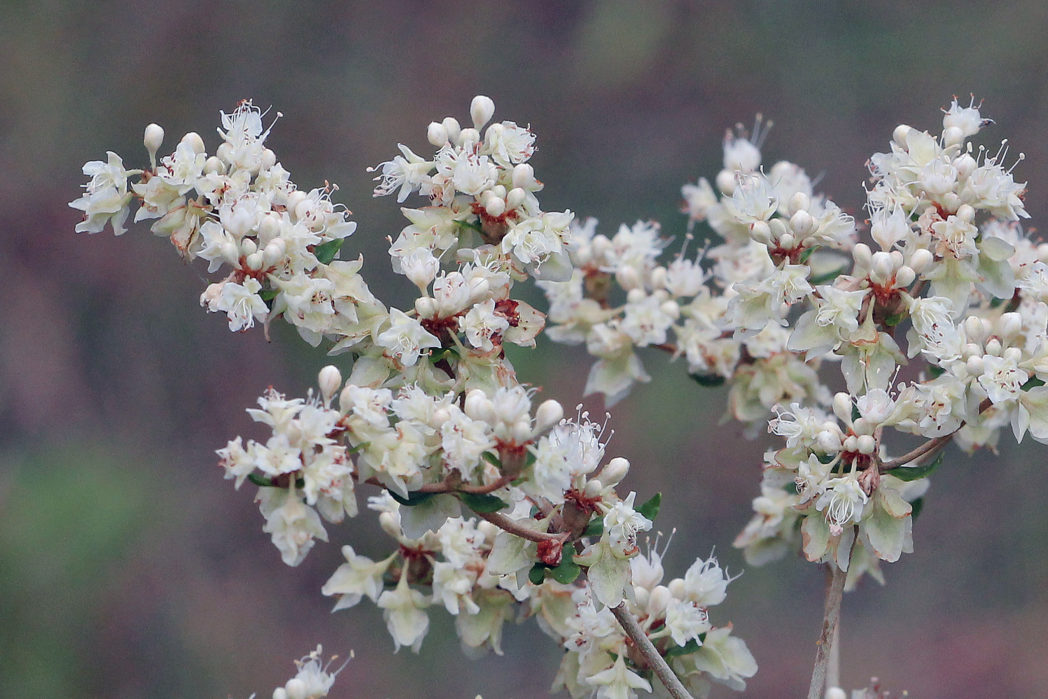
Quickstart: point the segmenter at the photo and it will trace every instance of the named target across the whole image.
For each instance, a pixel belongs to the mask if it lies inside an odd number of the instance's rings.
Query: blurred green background
[[[474,93],[494,97],[497,117],[530,124],[540,137],[533,165],[545,185],[543,208],[600,217],[606,233],[623,221],[658,217],[667,234],[680,234],[679,186],[718,171],[723,129],[762,112],[776,123],[765,148],[767,163],[786,157],[802,165],[841,206],[862,218],[864,163],[901,121],[933,130],[951,95],[975,94],[999,125],[986,131],[987,144],[1006,137],[1028,156],[1015,173],[1030,183],[1027,205],[1035,227],[1045,218],[1048,148],[1043,126],[1048,107],[1048,5],[1038,0],[990,3],[632,2],[228,2],[177,0],[149,7],[142,2],[0,1],[0,249],[7,275],[0,325],[0,694],[39,697],[243,697],[267,694],[293,672],[291,661],[321,642],[328,653],[355,653],[332,697],[542,697],[553,678],[560,651],[530,623],[506,629],[505,656],[465,660],[446,615],[437,610],[421,654],[396,654],[376,609],[368,604],[333,615],[318,588],[340,562],[339,544],[348,540],[363,553],[382,554],[366,516],[338,529],[296,570],[281,566],[247,488],[237,493],[221,476],[213,451],[234,435],[256,436],[244,411],[268,384],[300,396],[325,361],[280,324],[271,345],[257,332],[236,336],[197,307],[204,268],[182,266],[167,244],[139,226],[122,238],[74,236],[81,164],[116,150],[130,166],[146,162],[141,128],[152,120],[167,128],[169,146],[194,129],[214,148],[219,114],[247,96],[284,113],[269,142],[301,187],[336,182],[360,226],[346,250],[365,254],[368,279],[386,300],[407,299],[407,289],[389,273],[383,240],[403,227],[393,200],[372,200],[366,167],[389,158],[399,141],[424,151],[426,123],[449,114],[465,119]],[[1043,696],[1048,682],[1048,517],[1045,506],[1045,446],[1005,440],[999,458],[970,458],[950,450],[915,529],[916,553],[887,569],[888,587],[866,585],[844,601],[843,675],[855,687],[873,675],[918,697]],[[653,354],[644,359],[655,380],[615,408],[610,451],[635,463],[627,486],[647,495],[670,490],[658,525],[678,529],[666,565],[671,576],[713,548],[732,572],[745,567],[730,542],[749,517],[766,440],[745,441],[737,424],[718,425],[726,393],[683,382],[683,366]],[[795,696],[805,689],[821,617],[822,571],[793,559],[744,572],[713,621],[732,621],[761,664],[751,696]],[[589,359],[546,342],[517,362],[519,375],[570,406],[578,402]]]

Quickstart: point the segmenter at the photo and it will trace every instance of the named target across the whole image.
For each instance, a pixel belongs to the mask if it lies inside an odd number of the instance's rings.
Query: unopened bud
[[[189,132],[184,135],[180,141],[180,143],[188,145],[194,153],[200,154],[205,152],[205,147],[202,138],[196,132]]]
[[[249,269],[257,271],[262,269],[264,262],[264,257],[262,253],[257,251],[251,254],[250,254],[245,257],[245,264]]]
[[[535,182],[534,175],[534,169],[529,163],[520,163],[514,166],[512,173],[512,184],[514,188],[520,188],[524,190],[529,190]]]
[[[329,405],[336,392],[341,387],[342,379],[340,372],[337,367],[331,365],[327,365],[320,370],[318,377],[318,383],[325,405]]]
[[[790,217],[790,226],[796,235],[803,238],[809,234],[814,228],[815,223],[813,218],[806,210],[799,210]]]
[[[894,265],[890,255],[882,250],[872,254],[871,268],[869,276],[872,281],[878,284],[885,284],[893,277]]]
[[[803,192],[796,192],[790,198],[788,206],[788,210],[791,216],[800,211],[804,211],[808,209],[810,205],[810,198]]]
[[[730,196],[734,193],[736,186],[736,180],[735,175],[731,170],[724,169],[719,172],[715,179],[715,183],[719,191],[725,196]]]
[[[1022,318],[1020,313],[1016,312],[1009,312],[1001,315],[998,321],[999,334],[1007,338],[1011,338],[1019,334],[1022,329]]]
[[[839,687],[834,686],[826,689],[824,699],[848,699],[847,691]]]
[[[437,308],[435,299],[428,297],[419,297],[415,300],[414,307],[420,319],[430,319],[435,317],[437,312]]]
[[[277,265],[283,259],[286,254],[286,244],[283,238],[276,237],[267,244],[263,251],[263,258],[266,265],[271,266]]]
[[[603,483],[598,479],[592,479],[587,482],[584,491],[584,495],[589,498],[594,498],[599,496],[604,489]]]
[[[275,152],[268,148],[267,148],[262,151],[260,162],[260,166],[262,170],[269,170],[276,164],[277,160]]]
[[[960,145],[964,140],[965,136],[963,131],[959,128],[955,126],[951,126],[943,130],[942,135],[943,145],[947,147]]]
[[[402,535],[398,517],[391,512],[382,512],[379,517],[379,522],[382,529],[390,536],[397,539]]]
[[[481,389],[472,389],[467,394],[464,406],[464,410],[469,417],[486,422],[490,424],[494,422],[494,409],[490,400]]]
[[[431,122],[427,129],[427,139],[434,147],[441,148],[448,143],[448,133],[443,124],[436,122]]]
[[[683,599],[686,595],[685,581],[680,578],[674,578],[669,583],[667,587],[674,598]]]
[[[535,430],[540,433],[544,432],[560,422],[564,414],[563,408],[558,401],[550,399],[543,402],[536,411],[535,418]]]
[[[900,124],[894,129],[892,139],[896,144],[905,149],[906,145],[906,139],[911,130],[909,126],[904,124]]]
[[[971,223],[974,219],[975,215],[975,211],[973,207],[967,204],[962,204],[957,210],[956,217],[965,223]]]
[[[851,396],[847,393],[839,392],[834,395],[833,402],[833,411],[838,418],[843,422],[847,424],[851,424],[852,408]]]
[[[502,215],[506,209],[506,201],[496,196],[490,196],[487,200],[484,206],[486,212],[491,218],[496,218]]]
[[[757,242],[767,245],[770,245],[772,241],[771,231],[768,223],[762,220],[758,220],[750,225],[750,237]]]
[[[506,203],[507,209],[514,209],[520,206],[526,198],[526,194],[525,190],[519,187],[515,187],[509,191],[506,196]]]
[[[869,246],[864,243],[858,243],[853,247],[852,252],[856,266],[862,270],[868,270],[870,267],[872,256],[872,252]]]
[[[913,268],[907,265],[903,265],[896,271],[895,278],[896,279],[895,286],[899,288],[904,288],[909,286],[913,282],[916,277],[916,273],[914,272]]]
[[[614,457],[605,466],[599,474],[600,481],[610,487],[617,485],[628,473],[630,466],[629,461],[623,457]]]
[[[934,256],[929,250],[921,248],[916,250],[910,255],[909,266],[918,274],[922,273],[933,262]]]
[[[876,442],[873,436],[865,434],[859,436],[857,439],[858,453],[866,455],[870,455],[874,453],[876,446]]]
[[[155,170],[156,164],[156,155],[162,144],[164,136],[164,129],[157,124],[151,123],[145,128],[143,141],[149,155],[151,164]]]
[[[985,344],[985,353],[997,357],[1001,356],[1002,349],[1002,345],[999,339],[995,337],[991,337]]]
[[[480,135],[476,128],[465,128],[460,131],[456,140],[459,145],[463,147],[467,147],[480,141]]]
[[[205,174],[224,174],[226,170],[226,165],[221,159],[215,156],[209,156],[204,163],[203,172]]]
[[[461,129],[459,122],[453,117],[448,116],[441,121],[449,140],[457,142]]]
[[[665,611],[673,597],[668,587],[664,585],[657,585],[651,592],[646,606],[650,617],[658,617]]]
[[[483,95],[478,95],[471,101],[470,112],[474,127],[478,130],[482,129],[492,117],[495,110],[495,106],[492,99]]]

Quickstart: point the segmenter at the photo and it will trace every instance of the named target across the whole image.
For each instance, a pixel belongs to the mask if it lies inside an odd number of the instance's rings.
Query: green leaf
[[[815,453],[816,457],[820,463],[824,465],[832,462],[837,458],[837,454],[823,454]]]
[[[551,570],[552,577],[558,582],[565,584],[571,584],[578,578],[581,573],[581,568],[573,560],[572,551],[568,548],[564,548],[561,561],[559,565]]]
[[[271,479],[253,472],[248,474],[247,479],[253,484],[260,487],[275,487]]]
[[[359,452],[369,447],[371,443],[366,441],[355,446],[349,447],[346,452],[348,454],[354,454]]]
[[[903,481],[909,482],[921,479],[928,476],[942,464],[945,455],[941,453],[931,462],[923,466],[911,467],[901,467],[890,470],[887,473]]]
[[[798,259],[798,264],[805,264],[810,257],[820,246],[814,246],[804,250]]]
[[[934,378],[938,377],[945,373],[945,368],[933,364],[928,367],[929,374]]]
[[[658,492],[645,502],[638,507],[636,511],[648,519],[654,521],[658,515],[661,504],[661,492]]]
[[[1036,376],[1032,377],[1026,382],[1021,386],[1021,390],[1026,391],[1030,390],[1032,388],[1042,386],[1046,383],[1041,379]]]
[[[815,285],[819,285],[833,280],[847,271],[847,268],[841,267],[843,268],[812,277],[809,281],[810,284]]]
[[[796,482],[790,481],[792,482],[787,483],[784,489],[787,493],[792,494],[798,494],[798,490]]]
[[[491,464],[500,469],[502,468],[501,460],[499,458],[495,453],[489,452],[482,452],[482,458],[487,461]]]
[[[345,239],[335,239],[314,247],[313,254],[321,264],[329,264],[335,259]]]
[[[923,508],[924,502],[924,498],[920,497],[911,502],[911,518],[915,519],[919,515]]]
[[[266,302],[273,300],[279,292],[279,289],[269,288],[267,289],[263,289],[257,293],[261,299]]]
[[[490,513],[508,507],[508,504],[496,496],[487,494],[460,493],[460,498],[463,503],[474,512],[481,513]]]
[[[896,314],[889,316],[884,320],[884,324],[888,327],[892,327],[896,326],[904,320],[905,320],[908,315],[908,312],[904,310]]]
[[[535,453],[528,451],[526,455],[525,462],[525,467],[528,467],[532,465],[537,461],[537,457]]]
[[[684,646],[675,646],[669,649],[665,652],[664,657],[668,659],[676,656],[680,656],[696,652],[700,649],[702,643],[705,641],[706,633],[701,633],[698,640],[694,639],[689,640]]]
[[[418,492],[409,493],[406,499],[392,490],[388,490],[393,499],[402,505],[410,507],[418,505],[433,497],[434,493]]]
[[[535,563],[528,573],[528,577],[531,582],[536,585],[540,585],[544,582],[545,576],[545,572],[547,569],[545,565],[541,563]]]
[[[857,406],[857,404],[853,403],[851,413],[851,418],[853,422],[857,420],[862,416]]]
[[[583,537],[601,536],[604,529],[604,523],[602,517],[594,517],[587,525],[582,535]]]
[[[706,387],[713,387],[721,385],[725,383],[725,377],[720,375],[710,374],[705,375],[701,374],[690,374],[690,377],[700,385]]]

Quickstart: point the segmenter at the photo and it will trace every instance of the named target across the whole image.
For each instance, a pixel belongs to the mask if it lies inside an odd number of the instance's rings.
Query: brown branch
[[[694,699],[687,690],[659,652],[654,646],[638,622],[626,608],[624,601],[617,606],[610,608],[620,625],[632,641],[650,667],[674,699]]]
[[[831,658],[837,656],[833,651],[838,635],[838,628],[844,587],[847,576],[846,572],[841,570],[836,561],[832,561],[828,564],[832,570],[827,590],[822,631],[817,646],[816,656],[807,699],[823,699],[826,688],[826,681]]]
[[[540,543],[547,541],[557,541],[562,542],[566,541],[569,535],[565,532],[553,533],[537,531],[524,526],[517,521],[497,512],[474,512],[477,516],[491,523],[507,532],[524,539]]]

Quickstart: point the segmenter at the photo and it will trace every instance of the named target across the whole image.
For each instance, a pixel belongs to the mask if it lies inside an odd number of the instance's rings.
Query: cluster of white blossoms
[[[785,161],[761,171],[760,123],[750,139],[740,127],[726,135],[723,168],[712,186],[705,178],[681,190],[691,222],[705,221],[722,240],[689,259],[681,252],[661,262],[666,244],[653,223],[624,226],[611,238],[596,233],[593,220],[577,227],[568,250],[576,270],[569,282],[540,282],[550,300],[551,338],[585,345],[596,358],[586,389],[617,401],[646,376],[637,349],[651,346],[687,359],[689,373],[701,384],[729,381],[731,415],[753,427],[771,418],[769,431],[786,438],[786,447],[766,454],[760,497],[754,500],[755,516],[735,542],[755,564],[801,546],[809,561],[833,561],[850,572],[849,582],[912,549],[912,514],[926,488],[931,459],[953,437],[965,448],[996,447],[1001,426],[1010,425],[1017,441],[1027,434],[1048,443],[1048,296],[1048,246],[1027,240],[1018,221],[1027,216],[1022,199],[1024,188],[1005,166],[1006,144],[991,155],[969,142],[988,123],[973,102],[964,108],[955,99],[945,112],[939,136],[899,125],[888,152],[871,157],[867,207],[870,243],[859,242],[855,222],[818,194],[801,168]],[[885,437],[888,426],[934,440],[897,460],[889,458]],[[819,368],[839,365],[848,392],[832,394]],[[916,358],[925,366],[900,370]]]
[[[545,325],[545,315],[511,295],[513,284],[531,278],[562,280],[572,278],[570,212],[543,213],[534,194],[542,188],[528,161],[534,151],[534,134],[512,122],[492,123],[493,101],[481,95],[471,105],[472,128],[450,117],[429,125],[428,140],[438,150],[429,162],[400,145],[401,155],[379,166],[377,196],[398,192],[399,202],[415,192],[428,199],[424,207],[402,210],[410,223],[389,248],[394,270],[414,284],[419,293],[410,309],[388,308],[371,294],[361,274],[363,260],[339,261],[339,247],[355,227],[329,198],[332,187],[303,194],[264,144],[263,113],[248,101],[223,118],[222,145],[208,158],[198,135],[186,135],[172,156],[155,159],[164,133],[154,124],[145,130],[151,168],[126,171],[118,155],[84,167],[91,181],[73,206],[86,212],[80,231],[98,232],[109,222],[118,235],[136,199],[139,219],[153,218],[153,232],[169,236],[183,256],[208,259],[212,273],[227,265],[233,270],[203,293],[202,305],[226,313],[234,332],[284,316],[311,345],[329,341],[331,355],[347,355],[353,366],[347,377],[334,365],[319,371],[317,390],[295,399],[270,388],[248,412],[267,432],[262,440],[235,438],[218,452],[227,479],[255,484],[265,530],[287,565],[299,565],[331,526],[360,514],[356,491],[371,485],[366,507],[394,541],[392,552],[372,558],[347,543],[342,549],[346,560],[322,588],[342,610],[367,597],[382,610],[395,647],[419,648],[428,630],[430,606],[452,613],[463,646],[469,653],[500,649],[502,626],[511,619],[535,617],[569,652],[559,679],[576,696],[635,696],[637,688],[652,692],[653,662],[670,663],[689,686],[703,688],[712,679],[740,689],[757,668],[743,642],[709,621],[707,609],[723,600],[728,579],[713,559],[697,561],[684,578],[662,585],[658,554],[641,555],[638,535],[652,528],[660,496],[636,505],[636,494],[616,492],[631,464],[622,457],[605,459],[606,429],[583,412],[568,420],[559,401],[534,402],[537,390],[520,384],[502,349],[507,342],[530,348]],[[633,638],[619,626],[610,631],[585,620],[613,618],[611,608],[640,621],[643,638]],[[320,696],[309,682],[280,696]],[[657,660],[635,653],[640,642],[650,644]]]
[[[637,351],[649,346],[681,358],[700,385],[730,382],[730,412],[753,432],[763,424],[786,443],[766,452],[756,512],[735,543],[754,564],[794,551],[847,573],[848,584],[913,550],[913,522],[943,447],[955,438],[963,448],[996,447],[1002,427],[1048,444],[1048,246],[1027,240],[1018,222],[1027,215],[1003,146],[993,155],[969,141],[990,123],[975,105],[950,104],[938,136],[900,125],[887,152],[869,160],[867,243],[853,219],[819,193],[801,167],[784,161],[762,169],[760,120],[751,137],[739,126],[726,134],[723,171],[682,190],[691,227],[704,221],[720,239],[688,257],[686,243],[666,260],[667,240],[653,221],[621,226],[611,238],[596,231],[596,221],[540,210],[532,165],[535,136],[514,122],[492,123],[494,104],[482,95],[472,101],[468,128],[451,117],[429,124],[430,161],[401,144],[399,155],[377,167],[375,195],[422,196],[426,205],[402,210],[409,223],[390,245],[391,265],[419,291],[411,309],[386,308],[362,278],[363,260],[338,261],[339,247],[355,226],[329,197],[334,187],[300,192],[267,147],[262,112],[247,101],[223,118],[222,143],[209,158],[199,136],[187,133],[172,155],[156,160],[164,132],[154,124],[145,129],[150,169],[126,170],[117,154],[83,168],[92,179],[73,206],[86,214],[77,231],[123,230],[132,204],[187,257],[202,257],[229,275],[206,289],[200,303],[227,316],[234,332],[283,316],[314,346],[325,340],[353,366],[347,377],[334,365],[320,370],[317,391],[292,400],[270,388],[250,415],[269,429],[264,441],[234,439],[218,452],[227,478],[255,483],[267,532],[287,565],[298,565],[331,525],[358,515],[357,489],[377,488],[366,502],[395,546],[375,559],[343,545],[346,561],[322,587],[341,610],[367,597],[381,609],[396,647],[418,649],[429,628],[429,607],[446,609],[467,652],[498,651],[504,622],[531,616],[567,650],[555,684],[577,697],[633,697],[670,673],[702,695],[712,680],[741,690],[757,665],[730,625],[714,627],[707,616],[731,580],[713,558],[697,560],[685,575],[664,584],[659,553],[641,554],[637,535],[652,529],[660,496],[639,505],[616,490],[631,466],[624,457],[605,459],[605,428],[582,412],[566,420],[561,404],[520,383],[504,353],[506,342],[530,348],[544,329],[556,341],[585,345],[596,358],[585,387],[613,404],[648,377]],[[549,317],[512,295],[514,284],[534,278],[549,299]],[[887,428],[929,440],[892,459]]]
[[[295,662],[298,671],[284,686],[276,688],[272,694],[272,699],[320,699],[327,696],[334,684],[336,678],[352,657],[352,653],[343,665],[331,672],[331,666],[336,660],[338,656],[333,656],[325,663],[323,659],[323,649],[319,644],[316,649]]]

